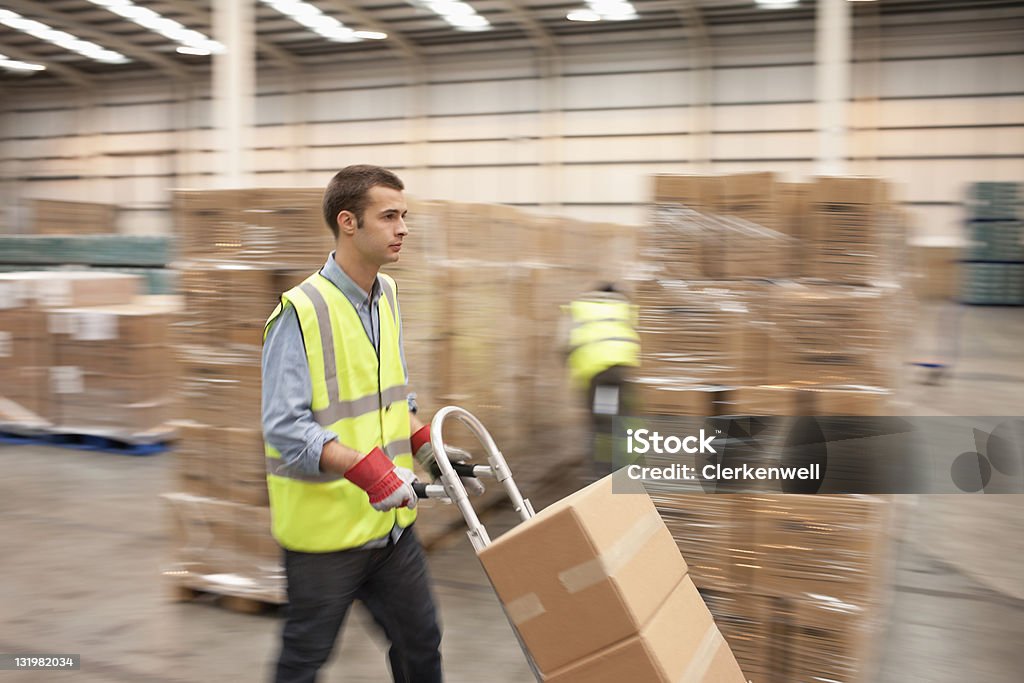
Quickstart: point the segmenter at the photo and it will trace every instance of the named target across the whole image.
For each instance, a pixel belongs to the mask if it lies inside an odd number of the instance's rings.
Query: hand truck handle
[[[440,471],[440,481],[448,497],[457,505],[469,528],[468,535],[475,550],[479,551],[490,544],[490,539],[473,508],[459,474],[449,459],[443,439],[443,426],[448,417],[454,417],[468,427],[484,447],[490,466],[490,472],[504,488],[516,511],[524,522],[535,515],[529,500],[523,498],[512,476],[505,459],[487,430],[476,417],[464,409],[456,406],[448,406],[439,410],[432,419],[430,431],[435,460]]]

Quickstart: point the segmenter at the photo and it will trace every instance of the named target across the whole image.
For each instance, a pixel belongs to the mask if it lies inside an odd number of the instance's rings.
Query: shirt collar
[[[336,252],[332,251],[320,273],[340,290],[353,305],[358,308],[365,306],[368,302],[372,305],[377,305],[382,292],[379,281],[379,276],[375,279],[369,294],[360,288],[338,264],[334,257]]]

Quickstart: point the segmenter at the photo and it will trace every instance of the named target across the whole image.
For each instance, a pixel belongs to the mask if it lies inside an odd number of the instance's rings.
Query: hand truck
[[[530,501],[522,496],[503,455],[497,447],[491,435],[477,418],[465,409],[455,406],[447,406],[437,412],[431,422],[430,431],[434,457],[440,471],[440,484],[413,483],[418,498],[447,499],[458,507],[468,527],[467,535],[474,549],[478,553],[492,543],[491,539],[475,511],[460,477],[493,476],[503,487],[522,521],[530,520],[535,514]],[[487,455],[489,465],[473,465],[451,462],[445,449],[442,431],[444,423],[449,418],[455,418],[464,424],[482,444]],[[509,618],[509,623],[537,681],[541,680],[540,673],[513,622]]]

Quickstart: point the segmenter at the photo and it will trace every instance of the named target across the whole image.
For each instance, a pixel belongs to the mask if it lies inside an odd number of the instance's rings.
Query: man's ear
[[[354,234],[358,227],[358,222],[355,216],[351,211],[343,210],[337,215],[337,220],[339,228],[339,232],[350,236]]]

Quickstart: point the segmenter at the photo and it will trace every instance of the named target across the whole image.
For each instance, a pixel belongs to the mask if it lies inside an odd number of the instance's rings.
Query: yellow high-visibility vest
[[[633,325],[636,315],[634,307],[624,301],[582,299],[571,303],[569,308],[572,318],[572,328],[570,333],[568,365],[571,379],[578,388],[586,388],[594,376],[613,366],[639,366],[640,339]]]
[[[380,325],[379,358],[352,304],[334,284],[317,272],[286,293],[266,324],[263,335],[288,303],[295,308],[301,328],[312,386],[311,410],[317,423],[338,435],[340,443],[362,454],[379,446],[397,466],[412,469],[409,411],[399,340],[400,322],[397,315],[396,285],[388,275],[380,275],[383,292],[377,308]],[[328,552],[354,548],[389,534],[395,523],[404,528],[413,523],[417,511],[404,508],[383,512],[372,509],[366,492],[340,475],[323,472],[311,478],[284,469],[280,453],[267,442],[265,448],[273,537],[286,549],[303,552]]]

